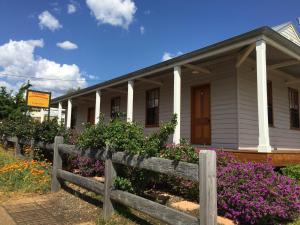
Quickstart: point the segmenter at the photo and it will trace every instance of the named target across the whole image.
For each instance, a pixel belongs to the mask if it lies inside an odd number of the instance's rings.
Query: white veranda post
[[[44,120],[44,110],[42,107],[40,110],[40,122],[42,123]]]
[[[95,123],[96,125],[99,121],[100,117],[100,114],[101,110],[100,112],[101,98],[101,90],[97,90],[96,92],[96,96],[95,109]]]
[[[59,102],[58,105],[58,124],[61,125],[62,123],[62,102]]]
[[[256,64],[257,70],[257,93],[258,113],[259,135],[259,140],[258,151],[263,152],[269,152],[273,149],[270,145],[269,131],[268,118],[267,95],[267,77],[266,54],[266,43],[264,40],[260,40],[256,42],[256,60],[257,66]]]
[[[181,110],[181,67],[179,66],[175,66],[174,69],[174,85],[173,112],[175,114],[177,114],[177,124],[173,137],[173,143],[175,144],[179,144],[180,140],[180,130],[181,122],[180,124]]]
[[[68,103],[67,114],[67,125],[66,123],[67,128],[71,128],[71,123],[72,109],[72,99],[68,99]]]
[[[132,122],[133,120],[133,103],[134,87],[134,82],[133,80],[129,80],[128,83],[127,101],[127,122]]]

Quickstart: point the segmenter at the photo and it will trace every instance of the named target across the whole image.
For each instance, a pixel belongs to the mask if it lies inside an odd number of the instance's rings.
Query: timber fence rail
[[[216,152],[208,150],[199,151],[199,163],[195,164],[179,161],[180,162],[167,159],[154,157],[144,157],[136,155],[130,155],[125,152],[114,152],[107,149],[103,150],[81,150],[72,145],[63,144],[64,142],[63,137],[55,137],[54,144],[35,143],[35,145],[54,151],[53,160],[51,191],[55,192],[60,190],[62,182],[65,181],[75,184],[83,188],[87,189],[103,196],[103,218],[108,220],[114,211],[114,207],[113,202],[117,202],[131,208],[135,209],[167,223],[177,225],[217,225],[217,198],[216,175]],[[198,218],[178,210],[166,206],[136,195],[120,190],[116,190],[113,184],[117,173],[115,169],[115,164],[121,164],[126,166],[139,168],[174,176],[179,176],[186,179],[199,182],[199,196],[200,210]],[[62,156],[64,154],[86,157],[105,161],[105,179],[104,184],[95,180],[78,175],[62,169],[62,165],[63,161]],[[14,143],[16,148],[20,148],[18,144]],[[12,142],[18,141],[13,137]]]
[[[14,137],[8,137],[4,136],[1,138],[5,149],[8,147],[8,143],[13,143],[13,144],[15,151],[15,156],[20,157],[25,157],[22,155],[22,151],[23,145],[27,145],[32,147],[31,148],[37,147],[45,149],[51,151],[53,151],[54,147],[54,143],[50,143],[36,142],[32,139],[31,140],[22,138]]]

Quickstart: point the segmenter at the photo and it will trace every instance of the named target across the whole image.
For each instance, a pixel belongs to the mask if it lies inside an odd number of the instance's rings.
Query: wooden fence
[[[136,155],[129,155],[124,152],[114,152],[107,150],[79,150],[73,145],[64,144],[63,137],[55,137],[55,144],[34,143],[38,147],[54,150],[52,179],[51,190],[53,192],[59,191],[61,187],[61,182],[67,181],[94,192],[103,196],[103,218],[108,220],[114,211],[114,207],[113,202],[117,202],[147,214],[155,218],[170,224],[179,225],[217,225],[217,200],[216,177],[216,154],[214,151],[204,150],[199,153],[199,165],[180,161],[178,162],[166,159],[153,157],[146,158]],[[116,190],[113,185],[114,179],[117,175],[115,168],[115,164],[121,164],[126,166],[139,168],[157,172],[164,174],[182,177],[186,179],[199,182],[199,198],[200,208],[199,217],[195,217],[178,210],[170,208],[166,206],[136,195],[120,190]],[[62,154],[66,154],[76,156],[78,155],[100,160],[105,161],[105,180],[104,184],[95,180],[71,173],[62,169]],[[16,153],[19,153],[20,145],[18,138],[6,139],[15,143]]]

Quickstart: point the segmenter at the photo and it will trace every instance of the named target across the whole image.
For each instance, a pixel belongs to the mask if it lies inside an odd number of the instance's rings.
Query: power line
[[[65,79],[51,78],[47,78],[35,77],[25,76],[19,75],[5,74],[1,73],[3,74],[0,73],[0,78],[1,76],[8,77],[16,77],[29,79],[40,80],[44,80],[59,81],[84,81],[87,79]]]

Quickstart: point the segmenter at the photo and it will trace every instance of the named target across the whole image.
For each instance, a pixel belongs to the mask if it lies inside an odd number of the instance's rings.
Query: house
[[[38,109],[34,109],[30,110],[30,116],[36,121],[42,122],[46,119],[48,118],[49,114],[47,109],[43,109],[44,108],[37,110]],[[50,108],[50,119],[58,118],[58,112],[59,112],[58,108]],[[60,113],[60,122],[63,123],[64,123],[65,111],[63,108]]]
[[[183,55],[84,89],[52,99],[52,106],[67,109],[66,126],[81,130],[84,123],[88,122],[97,123],[100,113],[104,113],[106,121],[119,112],[127,112],[127,121],[136,121],[144,124],[145,134],[154,130],[164,121],[168,121],[173,113],[178,114],[178,123],[173,138],[173,143],[179,143],[180,138],[188,138],[192,144],[209,146],[230,150],[237,154],[254,159],[261,157],[265,160],[270,155],[277,153],[276,157],[283,158],[290,163],[295,161],[300,163],[300,132],[299,109],[300,67],[300,39],[296,30],[292,23],[287,23],[273,28],[263,27]]]

